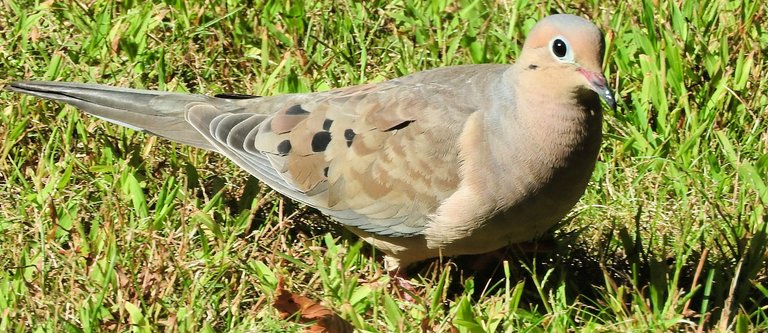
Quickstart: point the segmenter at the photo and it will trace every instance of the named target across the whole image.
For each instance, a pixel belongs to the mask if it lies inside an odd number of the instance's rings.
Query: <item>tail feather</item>
[[[110,122],[136,130],[149,133],[181,143],[209,150],[216,151],[215,147],[191,125],[185,120],[185,114],[188,104],[195,102],[202,102],[225,106],[226,100],[200,95],[164,92],[113,87],[101,85],[57,82],[30,81],[32,82],[14,82],[7,89],[12,91],[66,103],[76,107],[85,112]]]

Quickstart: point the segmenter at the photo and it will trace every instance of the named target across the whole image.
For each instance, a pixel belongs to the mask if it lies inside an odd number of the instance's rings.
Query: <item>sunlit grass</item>
[[[445,261],[419,270],[411,281],[422,291],[411,301],[404,300],[383,270],[377,252],[311,210],[297,206],[265,188],[222,157],[133,132],[81,115],[72,108],[0,91],[0,251],[0,331],[178,331],[301,331],[303,324],[279,319],[271,303],[280,277],[291,290],[320,301],[364,332],[408,331],[510,332],[531,331],[768,331],[768,247],[765,206],[768,201],[768,80],[766,8],[762,2],[736,0],[548,3],[488,1],[319,1],[245,4],[237,1],[148,1],[36,2],[7,0],[0,4],[0,85],[23,79],[75,81],[208,94],[223,92],[263,94],[315,91],[397,77],[420,70],[456,64],[514,61],[529,28],[549,12],[567,12],[589,17],[607,33],[606,73],[619,99],[619,111],[605,114],[605,140],[592,183],[571,217],[554,232],[552,249],[535,253],[512,253],[491,272],[472,272],[467,260]]]

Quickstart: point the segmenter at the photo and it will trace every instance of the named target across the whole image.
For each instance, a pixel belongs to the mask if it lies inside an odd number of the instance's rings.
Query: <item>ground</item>
[[[588,17],[606,32],[607,46],[604,71],[618,99],[618,111],[606,110],[603,147],[589,188],[569,217],[535,244],[512,248],[490,259],[460,258],[425,263],[412,269],[410,280],[418,292],[409,301],[384,272],[380,254],[315,212],[277,195],[220,156],[124,129],[78,113],[74,108],[0,91],[0,331],[137,332],[299,331],[311,325],[293,317],[282,320],[273,304],[280,278],[285,289],[324,305],[361,332],[673,331],[768,331],[768,284],[766,222],[768,147],[768,31],[766,7],[759,1],[720,0],[688,1],[551,1],[544,4],[506,1],[296,1],[292,2],[184,1],[4,1],[0,2],[0,86],[23,79],[89,82],[128,87],[210,94],[225,92],[267,95],[322,90],[397,77],[420,70],[457,64],[514,62],[528,30],[544,15],[561,11]]]

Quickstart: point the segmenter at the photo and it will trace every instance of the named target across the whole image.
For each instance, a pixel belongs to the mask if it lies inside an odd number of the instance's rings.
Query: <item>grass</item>
[[[278,279],[283,278],[288,289],[324,303],[361,331],[555,332],[768,331],[768,249],[766,207],[768,200],[768,31],[766,7],[760,1],[724,0],[682,1],[593,1],[536,3],[524,1],[303,1],[283,2],[193,1],[5,1],[0,2],[0,85],[23,79],[75,81],[208,94],[223,92],[267,94],[314,91],[387,79],[429,68],[468,63],[509,63],[516,57],[527,32],[539,18],[551,12],[567,12],[589,17],[607,32],[606,73],[619,99],[619,111],[605,114],[605,140],[590,187],[569,218],[549,236],[552,249],[535,253],[514,253],[487,272],[468,272],[467,257],[426,264],[412,280],[421,290],[413,302],[403,300],[389,283],[376,252],[314,212],[283,199],[219,156],[122,129],[82,115],[70,107],[0,91],[0,293],[0,331],[135,332],[301,331],[305,326],[292,319],[281,320],[271,305]]]

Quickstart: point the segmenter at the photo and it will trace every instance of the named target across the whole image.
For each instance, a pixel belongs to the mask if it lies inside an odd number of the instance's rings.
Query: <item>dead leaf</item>
[[[119,45],[121,35],[119,34],[121,33],[115,33],[115,34],[112,39],[110,45],[110,49],[112,53],[112,54],[116,54],[119,52],[120,48],[120,43]],[[123,31],[123,29],[119,28],[115,31]]]
[[[422,333],[433,333],[442,332],[455,333],[459,333],[459,331],[452,323],[448,323],[449,326],[447,332],[445,328],[438,324],[433,323],[429,318],[424,318],[421,323],[421,327]]]
[[[287,290],[285,290],[283,280],[280,278],[276,292],[276,297],[273,305],[280,313],[281,320],[291,317],[296,317],[302,323],[309,323],[314,322],[314,324],[304,330],[304,332],[315,333],[349,333],[353,332],[353,326],[333,312],[332,310],[314,301],[307,297],[295,294]]]
[[[37,42],[40,38],[40,33],[39,29],[35,26],[31,27],[28,34],[28,38],[33,42]]]

